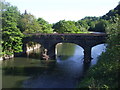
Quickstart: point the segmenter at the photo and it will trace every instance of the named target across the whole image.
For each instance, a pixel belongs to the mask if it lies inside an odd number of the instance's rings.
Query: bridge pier
[[[84,47],[84,62],[87,63],[91,62],[92,57],[91,56],[91,51],[92,47],[88,46],[86,47]]]
[[[55,51],[56,50],[51,48],[46,50],[48,50],[47,56],[48,55],[50,60],[55,60],[56,58]]]

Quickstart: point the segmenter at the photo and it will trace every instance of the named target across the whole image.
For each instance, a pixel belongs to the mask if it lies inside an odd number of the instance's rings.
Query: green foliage
[[[77,21],[81,27],[80,30],[85,31],[89,31],[87,30],[91,31],[95,31],[94,30],[93,28],[94,28],[96,23],[99,19],[99,17],[86,17],[82,19]]]
[[[82,19],[77,21],[76,23],[78,23],[76,25],[78,26],[80,30],[84,32],[89,31],[96,31],[94,30],[95,26],[95,25],[99,20],[101,18],[97,17],[86,17]]]
[[[19,16],[20,13],[18,11],[16,7],[12,6],[8,3],[3,2],[3,6],[4,6],[2,13],[2,41],[3,39],[2,46],[2,52],[3,50],[4,54],[8,54],[8,55],[12,54],[16,52],[21,52],[22,50],[22,39],[23,35],[17,27],[17,24]]]
[[[108,23],[106,20],[103,20],[101,19],[95,24],[94,31],[99,32],[105,32],[106,31],[106,27]]]
[[[41,33],[42,32],[42,28],[37,21],[33,15],[29,14],[28,15],[26,11],[25,13],[21,15],[21,17],[19,21],[19,26],[20,30],[24,33]]]
[[[50,24],[42,18],[38,18],[38,20],[37,20],[41,26],[42,25]]]
[[[27,11],[25,11],[25,13],[21,15],[21,17],[19,21],[19,26],[20,30],[24,33],[29,33],[27,34],[32,33],[52,33],[53,32],[52,27],[52,25],[47,22],[43,19],[42,18],[34,19],[36,18],[32,15],[27,13]]]
[[[79,30],[80,28],[80,31],[84,32],[88,31],[89,26],[88,26],[86,21],[80,20],[77,22],[76,21],[76,25]]]
[[[60,21],[53,25],[54,31],[54,32],[61,33],[77,33],[82,32],[78,29],[80,28],[77,28],[74,21],[70,21],[60,20]]]
[[[48,22],[41,18],[37,18],[39,19],[37,20],[42,29],[42,33],[53,33],[52,25],[48,23]]]

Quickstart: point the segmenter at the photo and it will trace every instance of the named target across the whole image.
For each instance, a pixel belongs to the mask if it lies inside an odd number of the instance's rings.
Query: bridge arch
[[[66,59],[70,57],[71,56],[72,56],[76,53],[78,55],[82,55],[83,51],[84,51],[82,47],[76,44],[72,43],[57,43],[55,51],[56,57],[57,58],[59,58],[63,60],[66,58]],[[77,52],[76,51],[76,47],[77,47],[81,48],[79,50],[81,51]]]

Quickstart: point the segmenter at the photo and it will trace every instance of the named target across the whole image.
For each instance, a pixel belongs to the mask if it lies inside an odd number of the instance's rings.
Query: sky
[[[86,16],[98,16],[96,17],[104,15],[108,12],[110,11],[108,10],[114,9],[118,4],[118,3],[120,0],[5,0],[5,1],[10,3],[11,5],[16,6],[17,6],[21,13],[24,13],[26,9],[27,11],[27,12],[32,14],[33,15],[37,18],[39,18],[39,17],[44,19],[50,23],[55,23],[61,20],[68,20],[77,21],[85,17]]]

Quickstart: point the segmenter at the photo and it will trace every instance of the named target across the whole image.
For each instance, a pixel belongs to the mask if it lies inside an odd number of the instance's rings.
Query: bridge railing
[[[66,33],[62,34],[58,33],[31,33],[27,34],[29,33],[24,33],[24,35],[37,35],[35,36],[40,35],[47,35],[45,36],[54,35],[59,35],[57,36],[61,35],[59,36],[66,35],[83,35],[86,36],[84,35],[89,36],[106,36],[108,34],[104,33]]]

